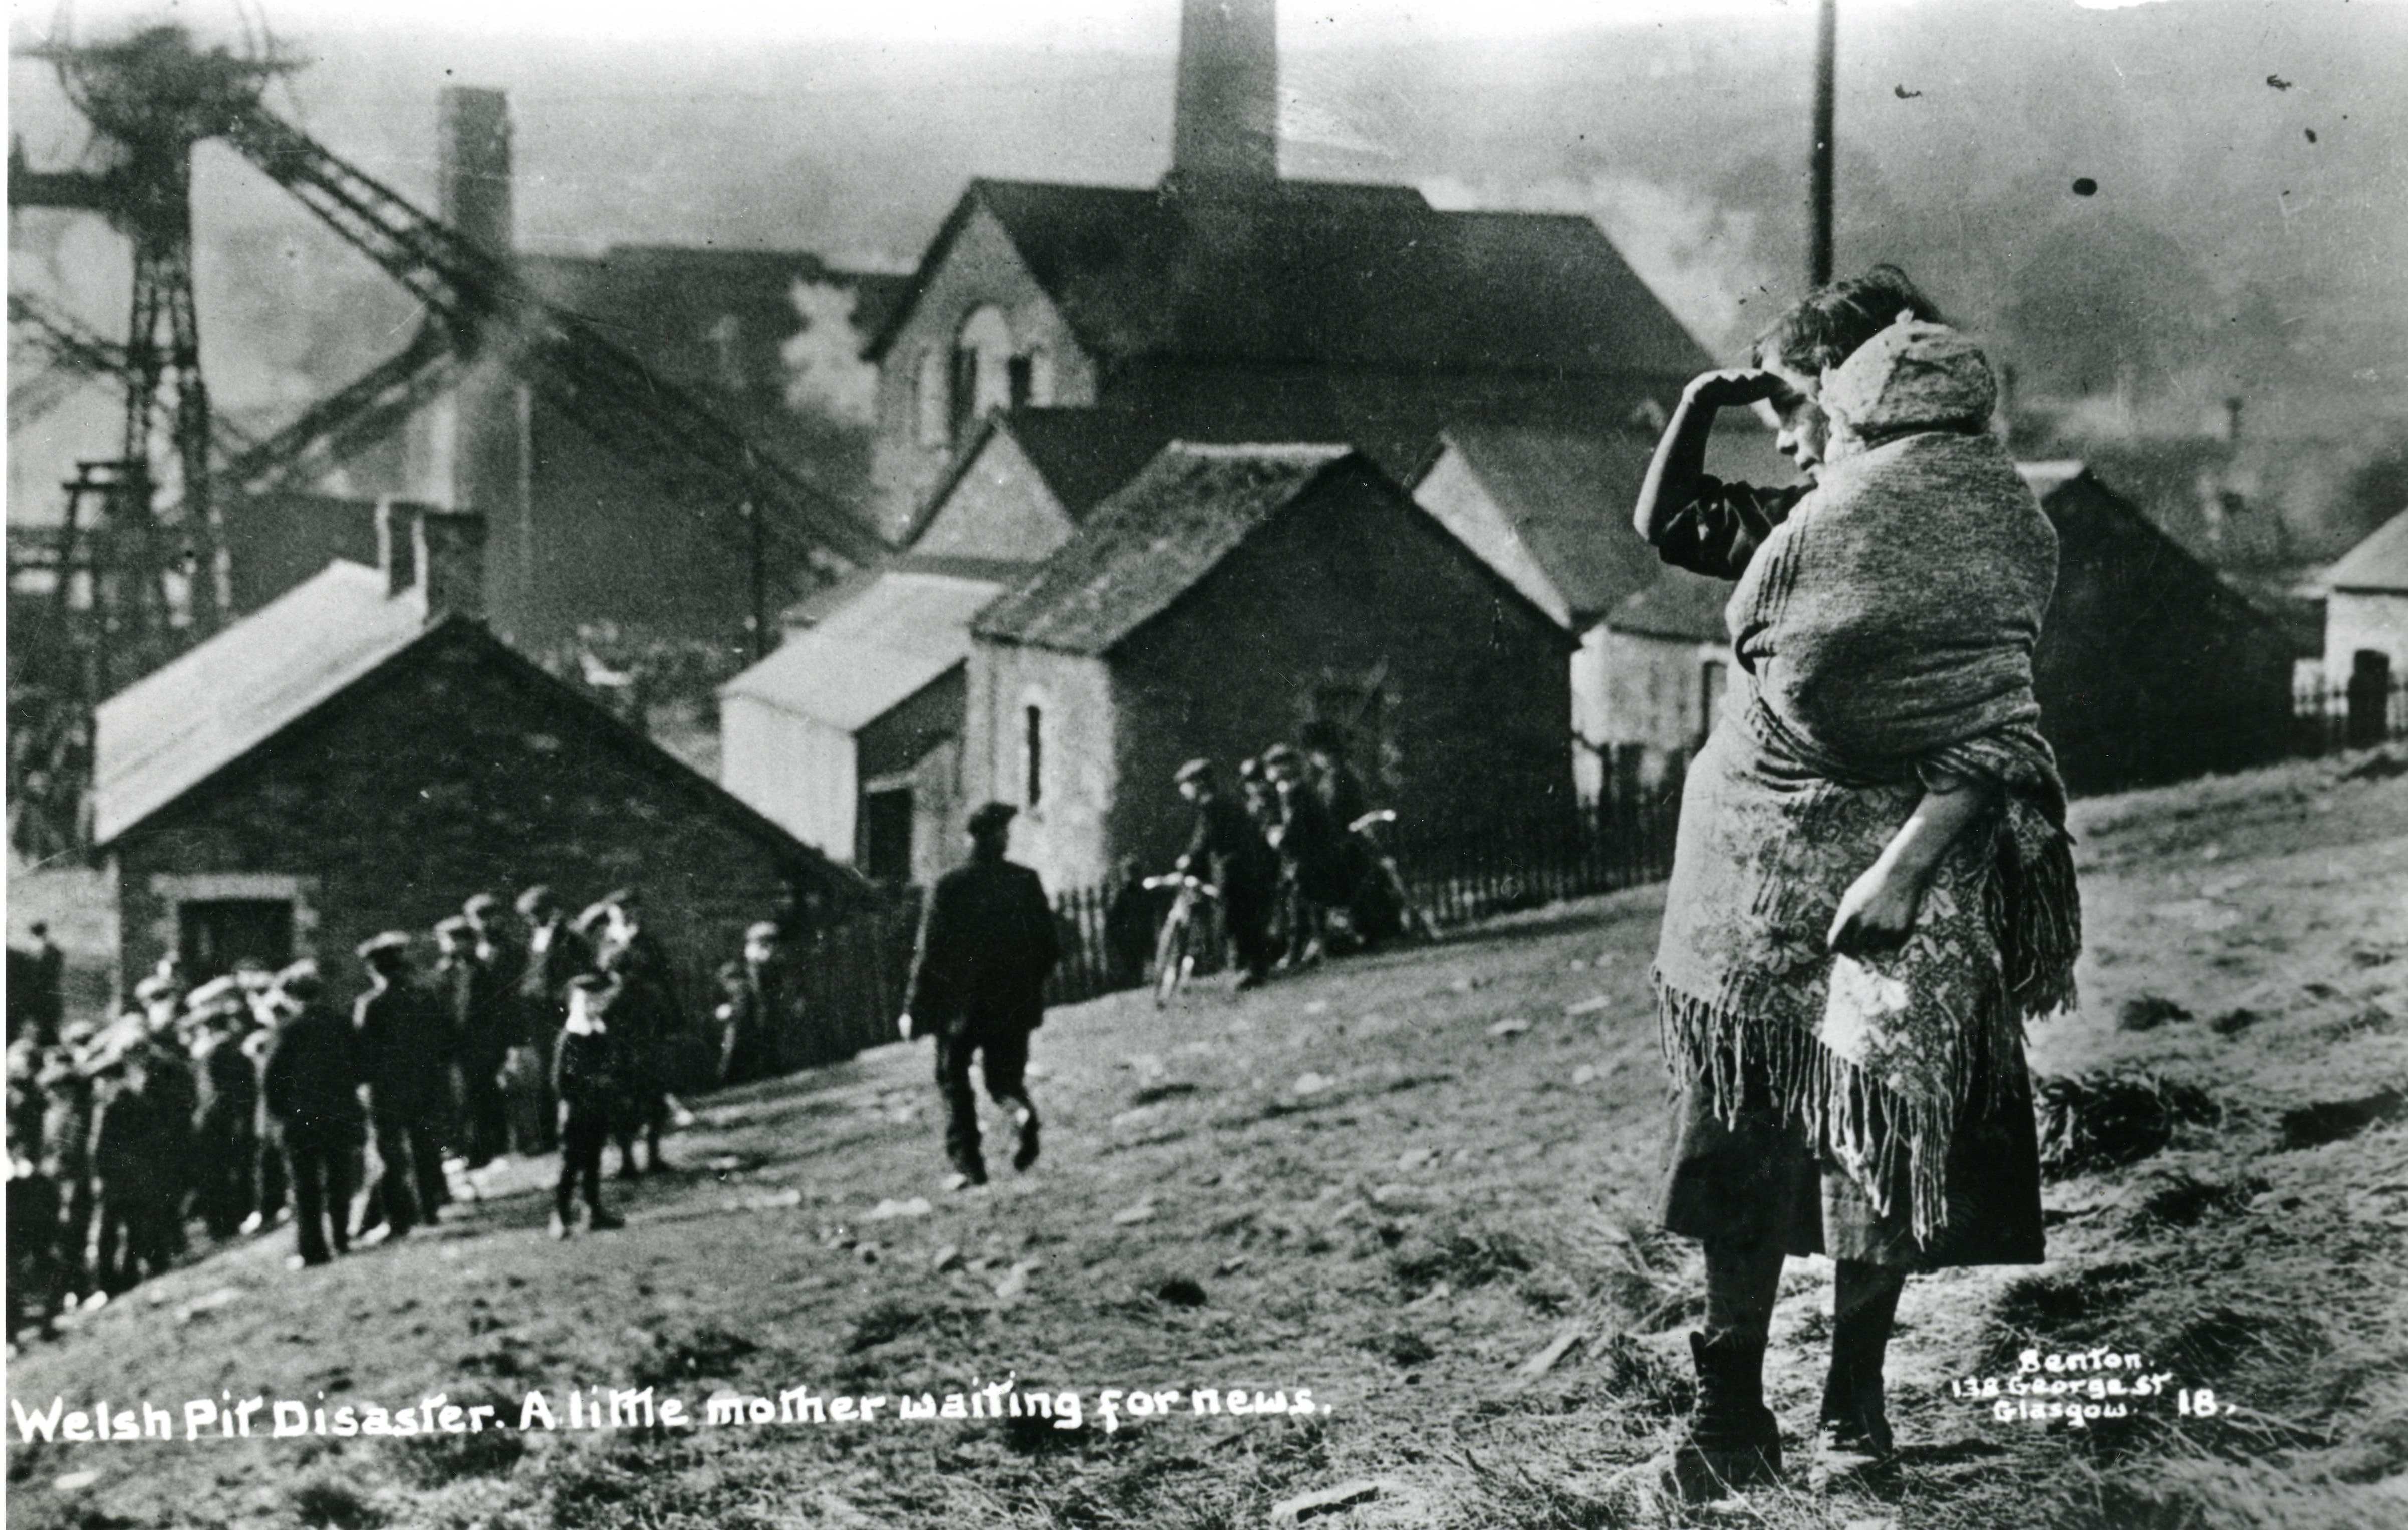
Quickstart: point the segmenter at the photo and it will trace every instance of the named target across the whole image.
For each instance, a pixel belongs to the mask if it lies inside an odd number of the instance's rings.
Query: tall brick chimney
[[[416,525],[416,562],[420,572],[419,584],[428,621],[452,613],[481,621],[486,615],[484,552],[486,523],[483,516],[473,511],[449,511],[428,508],[418,514]]]
[[[1275,0],[1182,0],[1170,179],[1186,186],[1227,188],[1275,184],[1278,179],[1278,108]]]
[[[491,527],[492,557],[478,579],[452,589],[474,588],[475,604],[448,607],[488,620],[506,636],[527,616],[532,598],[529,582],[534,540],[530,398],[517,358],[517,336],[488,332],[469,337],[471,350],[426,436],[429,457],[421,493],[484,519],[475,536],[481,559],[486,527]],[[511,125],[506,94],[498,90],[452,86],[443,88],[437,105],[437,212],[442,220],[498,259],[509,262],[515,254]]]
[[[513,248],[514,225],[510,127],[505,93],[497,90],[449,85],[441,91],[438,101],[437,156],[437,216],[486,251],[506,257]]]

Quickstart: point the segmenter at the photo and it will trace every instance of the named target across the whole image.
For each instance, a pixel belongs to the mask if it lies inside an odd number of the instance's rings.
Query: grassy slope
[[[1611,1525],[1604,1478],[1662,1440],[1686,1399],[1679,1337],[1698,1307],[1695,1255],[1647,1229],[1662,1092],[1644,987],[1656,894],[1532,913],[1440,948],[1356,962],[1240,1000],[1212,991],[1167,1016],[1125,996],[1055,1014],[1038,1040],[1049,1154],[1039,1172],[964,1199],[939,1195],[925,1048],[890,1048],[810,1078],[720,1097],[675,1145],[684,1172],[628,1196],[629,1230],[555,1246],[542,1237],[541,1165],[514,1165],[444,1231],[301,1277],[281,1269],[289,1234],[179,1270],[9,1366],[14,1398],[349,1394],[389,1402],[650,1380],[695,1400],[720,1387],[939,1391],[1008,1374],[1043,1387],[1307,1386],[1337,1410],[1322,1420],[1171,1419],[1104,1435],[973,1424],[480,1437],[481,1451],[350,1441],[8,1448],[9,1517],[17,1524],[773,1525],[1208,1525],[1261,1523],[1273,1500],[1361,1476],[1386,1485],[1345,1524]],[[2137,1061],[2212,1088],[2232,1113],[2135,1168],[2054,1186],[2049,1267],[1955,1273],[1912,1284],[1893,1360],[1894,1412],[1915,1460],[1897,1504],[1760,1494],[1740,1523],[1841,1526],[1870,1516],[1920,1524],[2379,1525],[2408,1521],[2408,1332],[2398,1273],[2408,1212],[2408,1132],[2381,1129],[2310,1151],[2276,1151],[2281,1108],[2408,1080],[2408,780],[2341,782],[2329,764],[2083,805],[2091,950],[2086,1012],[2036,1034],[2035,1063],[2048,1072]],[[2250,1408],[2213,1425],[2164,1416],[2079,1435],[1991,1423],[1947,1384],[2031,1341],[2129,1348]],[[1769,1380],[1792,1435],[1811,1422],[1828,1265],[1793,1265]],[[1512,1368],[1574,1321],[1597,1336],[1526,1386]],[[2113,1017],[2142,994],[2173,1000],[2202,1018],[2129,1033]],[[927,1194],[933,1214],[872,1220],[878,1202]],[[2243,1006],[2262,1018],[2226,1035],[2206,1020]],[[1177,1276],[1201,1286],[1200,1307],[1158,1294]],[[1031,1265],[1016,1299],[995,1292],[1014,1265]]]

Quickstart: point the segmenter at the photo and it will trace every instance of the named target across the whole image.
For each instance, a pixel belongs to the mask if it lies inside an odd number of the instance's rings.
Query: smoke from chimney
[[[1177,79],[1171,177],[1181,183],[1204,186],[1268,185],[1278,179],[1278,73],[1274,0],[1183,0]]]

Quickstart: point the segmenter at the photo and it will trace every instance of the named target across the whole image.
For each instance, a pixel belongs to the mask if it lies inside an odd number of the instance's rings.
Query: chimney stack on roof
[[[486,613],[484,558],[486,518],[474,511],[447,510],[433,506],[395,499],[380,501],[377,515],[379,559],[388,598],[408,598],[417,602],[428,622],[449,613],[484,620]]]
[[[417,518],[416,559],[420,571],[420,589],[428,621],[451,613],[482,622],[486,615],[484,555],[486,519],[476,511],[427,509]]]
[[[406,594],[418,584],[418,522],[427,507],[412,502],[388,498],[379,502],[376,516],[379,569],[384,575],[386,594],[389,599]]]
[[[1278,76],[1274,0],[1182,0],[1170,179],[1178,184],[1209,188],[1276,184],[1278,178]]]
[[[514,245],[511,138],[506,94],[498,90],[452,86],[443,88],[438,100],[437,163],[437,217],[481,250],[497,256],[509,257]]]

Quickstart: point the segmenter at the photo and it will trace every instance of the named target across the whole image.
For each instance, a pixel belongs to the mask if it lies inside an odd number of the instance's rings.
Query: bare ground
[[[1663,1088],[1644,986],[1658,894],[1641,893],[1519,915],[1440,946],[1357,961],[1240,999],[1210,990],[1166,1015],[1130,995],[1054,1013],[1038,1038],[1048,1153],[1038,1172],[961,1198],[940,1193],[925,1048],[889,1048],[816,1075],[696,1102],[704,1123],[673,1142],[681,1172],[622,1195],[629,1229],[556,1245],[543,1236],[545,1164],[505,1165],[445,1229],[299,1276],[282,1269],[290,1234],[224,1251],[150,1284],[8,1367],[13,1404],[265,1396],[405,1406],[429,1393],[495,1401],[514,1423],[525,1391],[648,1384],[695,1405],[718,1390],[939,1394],[1002,1378],[1085,1394],[1088,1428],[973,1420],[736,1428],[501,1432],[439,1440],[307,1439],[23,1445],[8,1421],[7,1511],[21,1526],[1209,1526],[1265,1524],[1281,1499],[1363,1479],[1376,1494],[1314,1524],[1571,1528],[1627,1523],[1608,1479],[1667,1440],[1688,1397],[1681,1338],[1700,1307],[1695,1253],[1649,1227]],[[2343,759],[2079,805],[2090,948],[2084,1012],[2035,1030],[2042,1075],[2129,1076],[2200,1090],[2212,1111],[2139,1138],[2148,1155],[2053,1182],[2049,1265],[1918,1278],[1905,1299],[1890,1373],[1906,1470],[1878,1492],[1763,1492],[1693,1517],[1770,1526],[2375,1527],[2408,1523],[2408,1116],[2302,1108],[2408,1086],[2408,779],[2347,776]],[[2216,1418],[2184,1417],[2168,1398],[2086,1426],[1999,1421],[1951,1380],[2015,1373],[2020,1350],[2130,1351],[2219,1399]],[[1791,1266],[1768,1381],[1800,1460],[1816,1397],[1829,1267],[1814,1260]],[[1195,1417],[1189,1388],[1312,1390],[1312,1416]],[[1103,1387],[1180,1392],[1174,1416],[1093,1427]],[[2134,1134],[2091,1105],[2106,1157]],[[1541,1375],[1516,1369],[1570,1331],[1580,1335]]]

